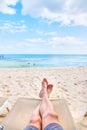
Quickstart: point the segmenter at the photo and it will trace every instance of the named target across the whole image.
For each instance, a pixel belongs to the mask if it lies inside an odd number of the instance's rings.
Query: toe
[[[42,82],[42,86],[45,87],[49,86],[48,85],[48,82],[46,78],[44,78]]]

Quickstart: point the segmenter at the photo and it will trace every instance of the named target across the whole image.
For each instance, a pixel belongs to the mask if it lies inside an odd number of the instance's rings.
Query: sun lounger
[[[8,98],[0,97],[0,124],[2,122],[5,117],[6,117],[8,113],[11,108],[11,106],[7,99]],[[0,130],[1,130],[1,126],[0,125]]]
[[[4,102],[5,102],[7,98],[1,97],[0,98],[0,108]]]
[[[35,109],[38,104],[39,104],[40,100],[38,98],[37,100],[35,99],[19,98],[16,103],[13,107],[11,111],[10,111],[8,115],[5,119],[2,124],[5,126],[5,130],[23,130],[26,126],[28,123],[32,113]],[[67,106],[66,101],[61,99],[62,100],[52,100],[52,103],[56,112],[58,113],[60,122],[64,129],[65,130],[76,130],[74,125],[73,120],[71,116],[70,112]]]
[[[10,103],[8,102],[7,98],[1,97],[0,98],[0,117],[2,117],[6,116],[6,114],[10,111],[11,107]]]

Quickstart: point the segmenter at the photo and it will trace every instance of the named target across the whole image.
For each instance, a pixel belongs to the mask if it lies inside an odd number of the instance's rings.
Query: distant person
[[[39,95],[42,100],[41,102],[37,107],[32,115],[31,120],[30,118],[29,125],[23,130],[63,130],[62,126],[59,124],[58,116],[54,110],[52,105],[49,99],[50,94],[52,91],[53,86],[52,84],[48,84],[48,83],[47,79],[43,79],[42,84],[42,88]]]

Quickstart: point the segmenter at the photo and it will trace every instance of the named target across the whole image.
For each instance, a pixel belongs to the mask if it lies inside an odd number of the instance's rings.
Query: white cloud
[[[60,22],[62,26],[63,25],[82,25],[87,26],[87,1],[85,0],[53,0],[55,1],[51,0],[33,0],[30,2],[26,0],[21,0],[22,6],[23,6],[22,13],[24,14],[28,14],[32,16],[33,17],[40,17],[48,20],[48,22]]]
[[[46,32],[48,31],[44,32],[46,31],[36,30],[36,33],[40,35],[49,36],[54,36],[58,34],[56,31],[54,31]]]
[[[75,37],[70,37],[66,36],[68,37],[54,37],[46,39],[42,38],[38,37],[40,38],[25,38],[27,39],[21,38],[19,41],[15,39],[8,39],[4,38],[6,39],[4,40],[2,45],[0,47],[0,53],[17,53],[15,54],[20,53],[26,53],[39,54],[43,53],[41,54],[59,54],[57,53],[66,54],[87,54],[87,49],[86,42],[81,40],[82,39],[79,39]]]
[[[48,43],[54,47],[58,46],[59,45],[65,45],[63,46],[70,45],[74,45],[72,46],[77,45],[81,45],[82,43],[82,46],[85,42],[77,38],[73,37],[66,36],[68,37],[52,37],[52,38],[48,40]]]
[[[23,21],[19,21],[18,23],[13,22],[5,21],[6,22],[1,25],[0,26],[0,30],[4,31],[5,32],[15,33],[20,32],[25,32],[27,28]]]
[[[18,41],[14,40],[13,41],[9,41],[8,47],[9,46],[10,48],[10,46],[14,48],[12,50],[16,53],[30,53],[34,54],[35,53],[39,53],[41,50],[41,52],[44,51],[42,52],[46,51],[44,49],[45,47],[43,43],[45,43],[45,40],[41,38],[25,38],[27,39],[22,39]]]
[[[16,13],[16,9],[13,7],[11,7],[16,5],[18,1],[20,1],[22,5],[22,14],[28,14],[35,18],[38,17],[45,19],[49,22],[47,23],[58,22],[63,26],[64,25],[68,26],[71,25],[78,26],[76,25],[80,25],[87,26],[87,1],[85,0],[34,0],[30,1],[26,0],[0,0],[0,12],[8,14],[14,14]]]
[[[49,36],[47,35],[52,36],[57,35],[57,32],[53,31],[54,32],[45,32],[44,35]]]
[[[15,4],[20,0],[0,0],[0,12],[7,14],[15,14],[16,12],[16,10],[15,9],[10,6],[12,5],[13,6],[17,5]]]
[[[38,43],[44,43],[46,41],[44,39],[40,38],[28,38],[24,40],[26,41],[24,42],[30,43],[28,44],[32,44],[32,43],[36,45]]]
[[[27,38],[23,40],[19,43],[19,46],[22,46],[20,45],[25,46],[35,46],[33,47],[37,46],[36,47],[38,46],[38,48],[41,44],[43,46],[44,44],[45,48],[47,46],[51,47],[55,48],[53,47],[58,48],[60,46],[64,47],[68,46],[66,47],[71,46],[78,46],[76,47],[80,46],[84,46],[86,43],[86,41],[84,41],[75,37],[71,36],[72,37],[69,36],[65,36],[67,37],[54,37],[50,38],[52,37],[46,39],[42,38]]]

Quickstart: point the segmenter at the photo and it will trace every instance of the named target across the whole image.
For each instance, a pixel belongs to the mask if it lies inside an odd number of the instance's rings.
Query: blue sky
[[[87,1],[83,0],[34,0],[30,1],[26,0],[0,0],[0,54],[51,54],[87,54]]]

